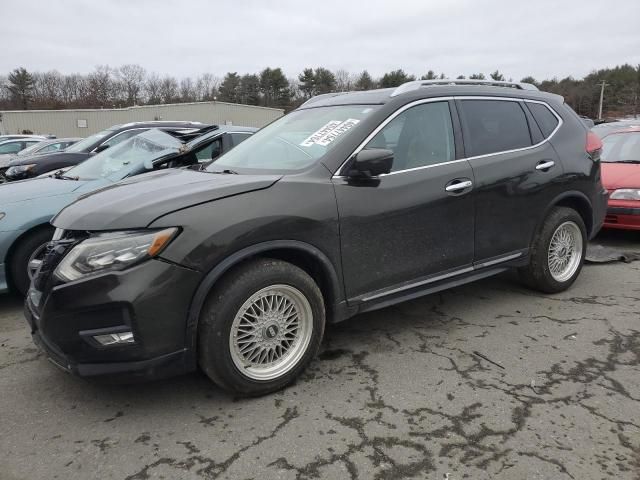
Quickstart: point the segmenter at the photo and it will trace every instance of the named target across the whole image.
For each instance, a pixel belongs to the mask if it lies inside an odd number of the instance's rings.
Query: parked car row
[[[278,390],[296,379],[317,352],[327,323],[516,268],[527,286],[549,293],[565,290],[575,281],[583,265],[587,242],[602,226],[607,207],[607,190],[602,186],[600,155],[611,158],[619,148],[605,146],[560,96],[540,92],[532,85],[509,82],[447,80],[409,82],[397,88],[321,95],[247,138],[250,131],[220,127],[194,132],[197,138],[187,141],[171,129],[151,129],[50,177],[0,186],[0,209],[5,281],[32,277],[24,309],[34,340],[62,369],[84,377],[145,378],[183,373],[199,367],[217,384],[239,394],[258,395]]]
[[[76,147],[60,154],[61,160],[56,159],[56,154],[32,157],[25,161],[33,163],[42,160],[42,164],[49,162],[61,166],[83,158],[87,160],[64,171],[59,170],[48,177],[2,185],[0,189],[0,204],[2,211],[0,238],[0,290],[8,290],[10,282],[20,293],[25,294],[33,272],[39,264],[46,243],[52,238],[53,230],[49,222],[59,211],[82,195],[135,175],[153,170],[209,163],[250,135],[255,129],[243,127],[220,127],[188,122],[173,122],[159,124],[137,123],[120,126],[108,130],[111,140],[118,137],[118,141],[104,146],[109,140],[101,136],[83,140],[74,145],[85,144],[78,153]],[[84,154],[88,148],[101,151],[93,156]],[[72,158],[66,155],[71,150]]]

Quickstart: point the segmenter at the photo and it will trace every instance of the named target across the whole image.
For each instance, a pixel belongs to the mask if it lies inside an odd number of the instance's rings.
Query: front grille
[[[617,215],[613,215],[609,214],[605,216],[605,223],[614,224],[618,223],[618,219]]]

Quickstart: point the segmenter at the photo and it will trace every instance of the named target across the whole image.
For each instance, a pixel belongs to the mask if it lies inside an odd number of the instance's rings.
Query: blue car
[[[247,127],[225,126],[205,128],[206,132],[189,141],[184,137],[157,129],[148,130],[92,157],[80,164],[65,171],[59,171],[48,177],[15,182],[0,185],[0,288],[0,292],[6,292],[11,286],[23,294],[27,291],[31,275],[39,265],[46,243],[51,240],[54,230],[49,222],[58,212],[81,196],[129,177],[160,169],[184,167],[197,168],[215,161],[219,156],[250,136],[256,129]]]

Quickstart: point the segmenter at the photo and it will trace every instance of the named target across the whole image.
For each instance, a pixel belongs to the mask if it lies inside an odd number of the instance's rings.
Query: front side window
[[[12,142],[6,144],[0,145],[0,154],[7,154],[16,153],[20,151],[23,147],[24,146],[24,142]]]
[[[254,170],[281,171],[295,171],[309,167],[347,137],[354,128],[365,118],[371,115],[378,107],[367,105],[343,105],[337,106],[320,107],[294,111],[255,133],[232,150],[226,153],[208,169],[217,170],[221,168],[234,170],[244,168]]]
[[[421,167],[455,160],[455,145],[452,121],[448,102],[433,102],[414,106],[401,113],[392,120],[367,144],[365,148],[380,148],[392,150],[394,154],[392,171],[398,171]]]
[[[217,159],[221,155],[222,151],[222,137],[219,137],[208,145],[195,152],[198,163],[203,163],[211,161]]]
[[[532,146],[532,141],[526,117],[520,103],[515,101],[495,100],[464,100],[460,101],[461,109],[461,115],[464,127],[464,138],[468,156],[476,156],[497,153]]]

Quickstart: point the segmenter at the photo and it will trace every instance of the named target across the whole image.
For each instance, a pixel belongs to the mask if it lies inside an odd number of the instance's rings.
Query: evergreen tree
[[[23,67],[17,68],[8,75],[8,84],[7,88],[9,91],[14,102],[23,109],[27,110],[30,102],[31,102],[34,85],[34,81],[32,75]]]

